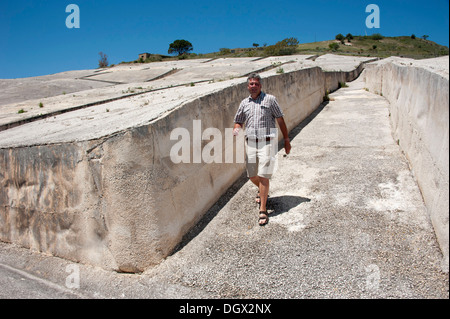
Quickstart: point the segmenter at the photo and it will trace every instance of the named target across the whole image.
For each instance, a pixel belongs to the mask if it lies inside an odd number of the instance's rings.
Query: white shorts
[[[268,141],[265,140],[259,141],[248,139],[246,143],[246,161],[247,175],[250,179],[252,177],[259,176],[265,178],[270,179],[275,171],[276,165],[277,143],[276,139],[273,138]]]

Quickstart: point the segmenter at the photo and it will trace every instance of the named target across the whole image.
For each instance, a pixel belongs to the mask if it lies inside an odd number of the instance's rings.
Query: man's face
[[[250,79],[248,82],[248,89],[251,95],[255,97],[259,95],[261,91],[261,85],[258,79]]]

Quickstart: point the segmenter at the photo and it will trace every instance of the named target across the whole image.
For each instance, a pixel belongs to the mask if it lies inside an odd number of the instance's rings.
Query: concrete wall
[[[392,58],[379,63],[368,64],[363,73],[367,88],[372,92],[382,95],[390,101],[390,116],[393,128],[393,134],[409,161],[420,188],[438,240],[443,254],[443,269],[448,272],[449,250],[449,85],[448,76],[442,75],[427,67],[416,66],[414,62],[399,60]],[[442,62],[441,58],[433,61],[428,61],[435,67]]]
[[[94,168],[87,152],[90,142],[80,144],[72,143],[5,149],[0,149],[0,239],[7,242],[11,242],[43,252],[77,261],[88,261],[94,264],[114,265],[114,258],[109,252],[106,240],[109,231],[105,225],[105,218],[102,214],[101,203],[92,172]]]
[[[157,263],[170,254],[186,233],[236,180],[244,171],[244,163],[173,163],[170,157],[170,149],[178,142],[169,138],[175,128],[186,128],[191,139],[190,150],[194,147],[192,140],[194,136],[193,120],[201,120],[202,130],[211,127],[219,129],[222,134],[222,147],[225,148],[225,129],[233,127],[233,119],[240,101],[247,96],[246,79],[223,90],[200,97],[179,107],[147,125],[131,128],[106,137],[86,141],[0,149],[0,240],[14,243],[40,251],[76,261],[123,272],[139,272]],[[324,72],[318,67],[263,78],[263,90],[277,97],[284,111],[288,128],[292,129],[315,110],[320,105],[327,90],[332,91],[342,82],[353,80],[358,72]],[[209,142],[203,140],[202,147]]]

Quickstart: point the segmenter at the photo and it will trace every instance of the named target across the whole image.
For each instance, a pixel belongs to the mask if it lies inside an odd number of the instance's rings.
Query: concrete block
[[[160,262],[171,253],[185,235],[220,197],[244,172],[244,163],[194,163],[195,132],[193,121],[201,121],[201,131],[211,127],[221,131],[222,155],[228,149],[230,140],[225,137],[226,129],[233,127],[233,118],[241,100],[247,96],[246,77],[192,88],[184,87],[164,92],[153,92],[117,100],[70,113],[58,118],[29,123],[1,132],[0,153],[0,240],[10,242],[75,261],[123,272],[140,272]],[[326,91],[336,89],[340,82],[353,80],[360,73],[352,71],[325,72],[319,67],[309,67],[281,74],[263,73],[263,90],[277,97],[284,112],[288,128],[292,129],[313,112],[322,102]],[[185,128],[189,134],[190,163],[174,163],[170,156],[171,149],[177,141],[170,139],[171,132],[177,128]],[[32,135],[33,130],[47,128],[46,134]],[[145,109],[143,101],[152,101],[153,105]],[[202,150],[209,141],[204,140],[199,145]],[[188,73],[177,72],[177,76]]]
[[[449,98],[448,57],[439,58],[417,61],[409,59],[392,58],[376,63],[368,64],[364,74],[367,88],[371,91],[383,95],[390,103],[391,120],[394,137],[398,142],[409,161],[420,188],[443,254],[442,269],[448,273],[449,247],[449,149]]]

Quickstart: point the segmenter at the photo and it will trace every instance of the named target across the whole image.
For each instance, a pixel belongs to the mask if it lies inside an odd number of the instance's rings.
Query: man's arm
[[[283,117],[279,117],[278,119],[277,117],[277,122],[283,135],[284,139],[285,150],[286,154],[289,154],[291,149],[290,140],[288,134],[287,126],[286,125]]]
[[[240,104],[234,119],[235,125],[234,123],[233,134],[235,136],[237,136],[239,132],[243,125],[242,125],[245,121],[244,105],[244,101],[243,100]]]

